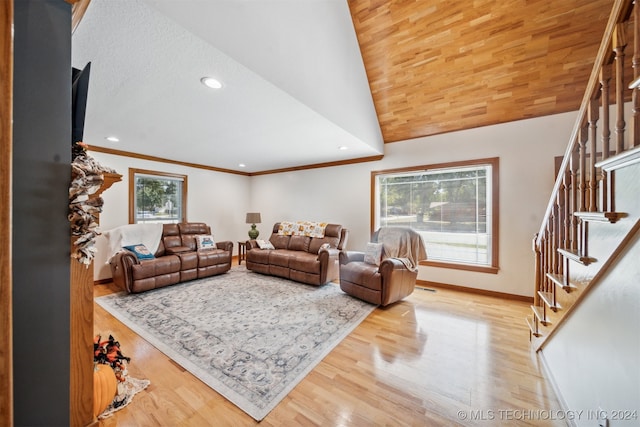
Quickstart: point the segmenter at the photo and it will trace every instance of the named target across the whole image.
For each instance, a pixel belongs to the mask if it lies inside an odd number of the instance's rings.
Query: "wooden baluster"
[[[556,205],[554,204],[551,214],[549,218],[549,264],[547,270],[551,273],[557,273],[556,264],[557,257],[556,256],[558,253],[558,247],[556,244],[556,240],[555,225]],[[544,292],[548,292],[552,288],[548,282],[547,287]]]
[[[586,211],[586,192],[587,194],[586,175],[587,171],[586,164],[586,151],[587,147],[586,145],[588,137],[587,126],[582,127],[579,135],[579,161],[578,165],[579,185],[579,203],[578,210],[583,212]]]
[[[559,230],[561,229],[560,224],[560,209],[558,203],[556,202],[553,207],[552,220],[552,232],[553,258],[552,271],[554,274],[558,274],[560,270],[559,266],[560,260],[560,254],[558,253],[558,249],[560,246],[560,235]],[[547,292],[551,292],[551,289],[548,289]]]
[[[634,81],[640,77],[640,7],[636,4],[633,8],[633,15],[634,25],[633,29],[634,47],[634,53],[632,62],[634,77]],[[632,92],[632,121],[633,119],[632,130],[633,146],[640,146],[640,88],[635,87]]]
[[[552,266],[553,264],[553,249],[551,235],[552,235],[551,228],[551,220],[549,217],[549,222],[547,223],[547,227],[545,233],[546,249],[545,268],[545,272],[553,272]],[[549,284],[546,280],[546,285],[544,291],[547,292],[549,288]]]
[[[625,88],[624,83],[624,52],[626,45],[626,41],[624,23],[618,23],[614,30],[612,41],[614,45],[613,49],[615,53],[616,79],[616,109],[617,113],[616,124],[616,155],[624,151],[624,133],[625,129],[624,112],[624,92]]]
[[[571,176],[569,167],[567,167],[563,174],[562,192],[563,202],[562,204],[563,208],[563,227],[564,225],[562,247],[566,249],[570,248],[571,231],[570,218],[572,216],[571,209]]]
[[[554,273],[558,272],[556,263],[557,259],[555,255],[557,252],[558,246],[556,243],[557,236],[556,229],[556,217],[558,210],[558,205],[554,203],[549,216],[549,242],[551,243],[551,247],[549,251],[549,272]]]
[[[545,291],[546,287],[547,278],[546,277],[546,273],[549,272],[548,267],[548,248],[547,231],[546,227],[542,235],[541,244],[541,256],[542,278],[542,285],[540,290]]]
[[[597,211],[597,201],[598,177],[595,166],[597,159],[597,122],[599,118],[599,106],[596,98],[592,98],[588,110],[589,136],[589,181],[588,185],[589,189],[589,201],[588,208],[591,213]]]
[[[601,159],[604,160],[609,157],[610,135],[609,108],[611,69],[610,65],[606,64],[601,67],[600,77],[601,89],[601,100],[602,114],[601,127],[602,131],[601,135],[602,141],[602,152]],[[608,210],[606,177],[606,173],[601,170],[600,175],[599,193],[600,195],[599,202],[600,208],[603,212]]]
[[[541,248],[536,244],[538,236],[537,232],[534,236],[532,243],[532,247],[534,254],[534,288],[536,292],[534,292],[534,305],[540,305],[539,296],[537,291],[542,291],[543,287],[542,277],[544,277],[544,273],[542,271],[542,263],[541,261],[542,257]]]
[[[609,158],[610,134],[610,119],[609,110],[611,71],[611,67],[608,63],[601,67],[600,75],[601,93],[602,119],[601,122],[602,153],[602,160]]]
[[[579,192],[578,171],[578,161],[580,148],[579,144],[575,144],[569,161],[570,177],[571,175],[570,184],[570,213],[569,217],[570,225],[570,249],[573,250],[577,249],[577,218],[572,214],[578,210],[578,196]]]

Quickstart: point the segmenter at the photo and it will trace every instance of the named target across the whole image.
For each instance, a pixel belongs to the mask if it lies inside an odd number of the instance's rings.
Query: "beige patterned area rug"
[[[222,275],[188,282],[139,294],[114,294],[96,298],[96,302],[115,317],[164,353],[258,421],[262,419],[339,343],[374,310],[374,306],[351,297],[342,292],[337,284],[332,283],[318,287],[254,273],[241,266]]]

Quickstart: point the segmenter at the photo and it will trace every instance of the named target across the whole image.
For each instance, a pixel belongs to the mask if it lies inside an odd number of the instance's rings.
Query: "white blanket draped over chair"
[[[427,259],[427,255],[423,240],[420,234],[410,228],[404,227],[383,227],[378,230],[377,237],[377,242],[383,243],[384,250],[383,259],[388,258],[395,258],[399,259],[411,270],[416,270],[420,261]]]

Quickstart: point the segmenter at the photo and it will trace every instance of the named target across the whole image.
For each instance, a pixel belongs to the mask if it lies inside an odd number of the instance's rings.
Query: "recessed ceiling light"
[[[241,162],[238,166],[242,168],[246,167],[246,164],[242,163]]]
[[[348,147],[346,146],[341,146],[340,145],[339,150],[344,150],[342,151],[347,150],[348,150]]]
[[[118,137],[114,136],[110,136],[106,137],[107,140],[111,142],[118,142],[120,141]]]
[[[201,78],[201,83],[206,86],[213,89],[219,89],[222,87],[222,83],[216,79],[211,77],[205,77]]]

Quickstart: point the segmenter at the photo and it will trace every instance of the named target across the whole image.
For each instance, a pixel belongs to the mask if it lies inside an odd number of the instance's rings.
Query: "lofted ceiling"
[[[253,174],[378,158],[384,153],[384,143],[574,110],[578,110],[610,11],[612,0],[474,0],[387,1],[375,0],[92,0],[73,36],[72,64],[79,69],[92,62],[84,141],[96,150],[149,158],[158,158],[240,173]],[[214,91],[199,84],[204,75],[219,79],[224,87]],[[109,135],[118,135],[118,143],[105,140]]]

